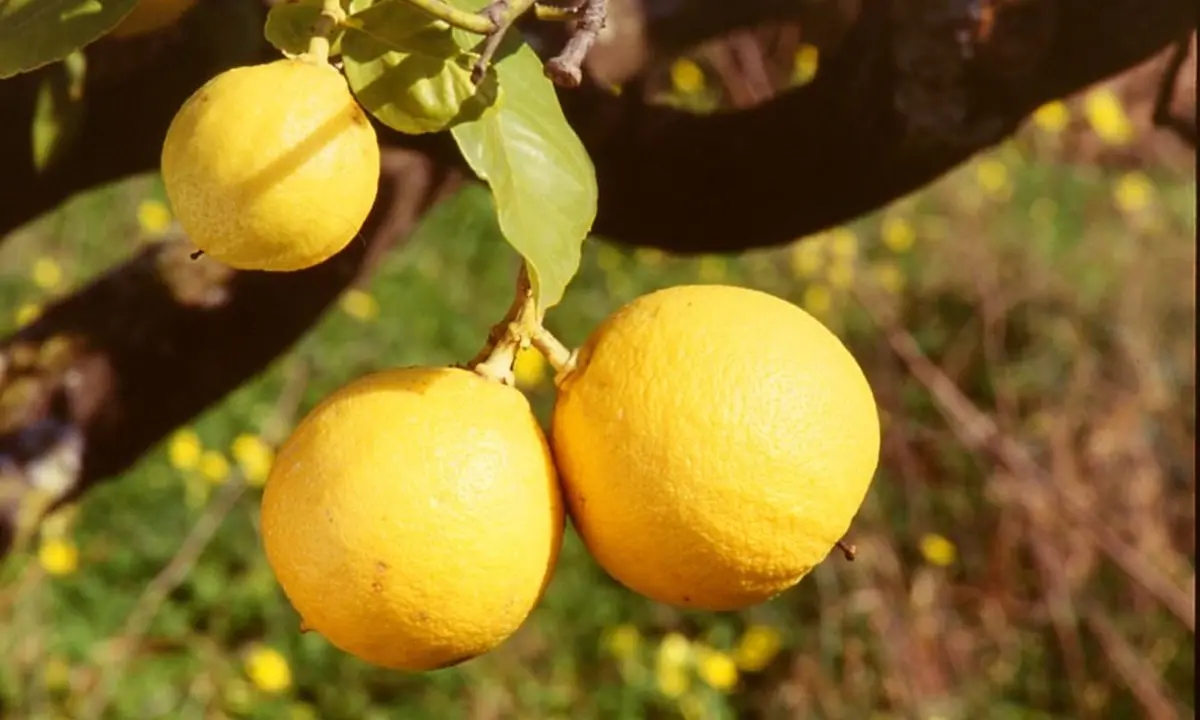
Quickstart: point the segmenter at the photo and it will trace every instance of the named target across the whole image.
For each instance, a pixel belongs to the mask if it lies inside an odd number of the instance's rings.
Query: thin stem
[[[306,55],[321,65],[328,64],[331,45],[330,38],[335,28],[345,21],[346,14],[341,5],[340,0],[323,0],[321,12],[314,25]]]
[[[567,372],[575,366],[575,353],[567,347],[543,326],[539,324],[532,328],[530,338],[531,344],[546,357],[547,361],[556,372],[560,374]]]
[[[521,15],[525,14],[534,4],[534,0],[494,0],[479,13],[496,25],[495,30],[488,33],[480,52],[480,56],[473,66],[471,77],[473,82],[477,84],[484,78],[487,68],[509,29]]]
[[[517,278],[514,299],[503,319],[491,328],[485,345],[466,366],[484,376],[509,384],[513,383],[512,368],[518,349],[531,345],[545,356],[559,374],[569,371],[574,366],[575,354],[550,333],[541,323],[540,313],[532,288],[526,264],[522,263]]]
[[[432,16],[462,30],[482,35],[489,35],[498,29],[497,23],[483,15],[458,9],[440,0],[403,0]]]
[[[607,16],[607,0],[584,0],[581,9],[581,17],[566,45],[559,55],[546,62],[544,72],[555,83],[563,87],[572,88],[578,87],[582,81],[582,63],[597,39],[600,31],[604,28]]]

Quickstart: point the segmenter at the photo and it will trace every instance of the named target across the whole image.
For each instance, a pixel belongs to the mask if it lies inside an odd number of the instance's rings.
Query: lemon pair
[[[872,393],[857,364],[838,338],[802,309],[766,293],[729,286],[680,286],[639,297],[605,320],[578,351],[576,366],[561,379],[548,441],[522,392],[466,369],[418,367],[388,370],[365,376],[334,392],[307,415],[279,451],[262,500],[264,551],[283,589],[305,623],[335,645],[371,663],[408,671],[450,666],[493,649],[518,629],[543,595],[558,558],[566,510],[591,554],[614,579],[651,599],[685,608],[731,611],[761,602],[798,583],[842,538],[863,500],[879,457],[879,426]]]

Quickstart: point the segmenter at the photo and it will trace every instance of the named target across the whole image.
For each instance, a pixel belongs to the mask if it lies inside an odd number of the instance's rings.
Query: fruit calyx
[[[532,346],[544,355],[557,374],[556,381],[575,367],[577,352],[569,349],[542,325],[543,312],[538,308],[525,263],[522,264],[518,273],[514,299],[503,319],[492,327],[484,346],[466,366],[486,378],[509,385],[515,384],[512,369],[518,351]]]

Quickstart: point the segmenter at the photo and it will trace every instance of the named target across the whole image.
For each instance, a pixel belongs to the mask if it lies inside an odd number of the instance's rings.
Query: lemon
[[[166,193],[180,223],[196,246],[215,259],[237,269],[290,271],[318,264],[343,249],[359,231],[375,199],[380,171],[380,157],[376,134],[338,69],[301,57],[230,69],[212,78],[184,102],[168,128],[162,151],[162,175]]]
[[[277,454],[261,500],[261,528],[265,555],[280,585],[307,628],[316,631],[335,646],[367,662],[394,670],[421,671],[454,665],[491,650],[516,631],[539,600],[557,562],[564,522],[563,504],[548,443],[523,393],[464,369],[415,367],[382,371],[358,379],[332,393],[304,417]]]
[[[562,376],[553,415],[552,442],[569,513],[589,552],[612,577],[643,596],[679,607],[723,612],[758,604],[796,584],[827,555],[847,530],[867,492],[879,458],[880,427],[872,390],[851,353],[825,326],[798,307],[764,292],[729,286],[677,286],[641,296],[618,310],[597,327],[579,350],[576,367]]]
[[[113,38],[126,38],[148,34],[176,23],[198,0],[139,0],[135,6],[108,35]]]

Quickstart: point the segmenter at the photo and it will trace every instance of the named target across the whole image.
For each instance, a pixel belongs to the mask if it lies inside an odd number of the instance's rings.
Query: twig
[[[1177,703],[1170,698],[1161,680],[1161,674],[1156,668],[1150,667],[1144,658],[1139,657],[1129,643],[1096,606],[1090,605],[1083,610],[1085,622],[1102,647],[1113,670],[1127,686],[1144,710],[1144,717],[1150,720],[1176,720],[1182,716]]]
[[[607,0],[584,0],[580,12],[580,19],[561,53],[545,63],[545,74],[558,85],[569,88],[578,87],[582,81],[582,63],[594,44],[600,32],[604,28],[607,15]]]
[[[511,325],[518,317],[525,306],[532,291],[526,265],[522,262],[518,273],[514,298],[503,318],[490,329],[488,337],[483,346],[466,366],[472,368],[488,360],[495,348],[506,336],[510,331]]]
[[[1192,37],[1190,33],[1175,44],[1171,55],[1161,75],[1153,108],[1152,121],[1156,126],[1164,127],[1176,134],[1180,139],[1195,148],[1197,144],[1197,130],[1195,124],[1189,124],[1184,118],[1176,116],[1171,112],[1177,80],[1190,49]]]
[[[533,0],[494,0],[479,13],[495,25],[495,29],[487,35],[482,45],[479,57],[472,68],[471,77],[472,82],[477,84],[482,81],[494,55],[513,23],[533,5]]]

